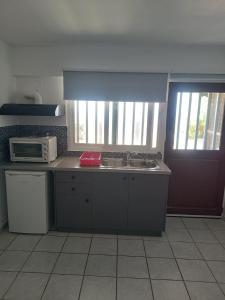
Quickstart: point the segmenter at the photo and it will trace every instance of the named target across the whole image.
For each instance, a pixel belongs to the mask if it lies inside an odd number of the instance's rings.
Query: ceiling
[[[67,44],[79,42],[110,43],[139,45],[156,43],[165,44],[225,45],[225,0],[0,0],[0,39],[12,45],[24,45],[28,46],[37,45]]]

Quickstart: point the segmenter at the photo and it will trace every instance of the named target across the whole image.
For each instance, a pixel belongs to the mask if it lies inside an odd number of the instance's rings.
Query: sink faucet
[[[125,159],[125,160],[127,163],[131,160],[132,156],[132,155],[136,155],[138,153],[134,152],[127,151],[126,153],[125,151],[125,156],[126,154]]]

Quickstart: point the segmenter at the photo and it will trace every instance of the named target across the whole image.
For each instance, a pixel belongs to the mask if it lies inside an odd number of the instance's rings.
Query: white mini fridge
[[[48,232],[48,180],[46,172],[26,171],[5,171],[6,183],[7,204],[8,208],[8,216],[9,230],[10,232],[25,233],[40,234],[44,234]]]

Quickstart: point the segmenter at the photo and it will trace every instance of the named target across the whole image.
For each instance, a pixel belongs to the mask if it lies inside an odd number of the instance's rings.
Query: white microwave
[[[47,136],[43,137],[13,137],[9,139],[10,151],[10,157],[11,161],[42,162],[48,162],[54,161],[57,157],[57,140],[56,136]]]

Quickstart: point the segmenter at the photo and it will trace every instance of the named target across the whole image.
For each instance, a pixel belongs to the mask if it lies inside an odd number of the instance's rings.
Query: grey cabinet
[[[124,230],[127,226],[127,217],[128,195],[128,177],[126,174],[114,173],[96,173],[93,179],[93,217],[93,225],[95,229],[120,230],[118,229]]]
[[[168,182],[169,177],[165,175],[137,174],[127,174],[111,172],[63,172],[57,171],[55,174],[55,192],[56,214],[56,224],[58,229],[72,230],[87,229],[98,232],[125,232],[133,234],[145,234],[152,233],[159,234],[165,227],[165,220],[167,196]]]
[[[57,172],[55,176],[55,189],[56,211],[56,218],[57,228],[66,229],[77,229],[92,228],[92,203],[91,199],[92,187],[90,178],[88,174],[82,174],[76,173],[76,175],[69,172]]]
[[[129,176],[129,192],[128,215],[128,230],[136,232],[140,231],[151,232],[159,232],[163,230],[165,226],[166,203],[167,201],[168,176],[158,175],[150,175],[137,174]]]

